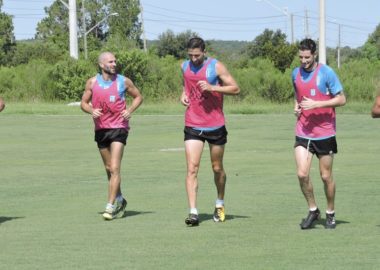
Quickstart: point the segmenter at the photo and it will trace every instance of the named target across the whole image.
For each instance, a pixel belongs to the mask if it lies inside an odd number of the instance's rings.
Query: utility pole
[[[69,0],[69,4],[68,4],[62,0],[59,1],[69,10],[69,21],[70,49],[70,56],[74,58],[74,59],[78,59],[78,44],[77,29],[77,25],[76,4],[76,0]]]
[[[326,21],[325,14],[325,0],[319,0],[320,15],[319,28],[320,28],[319,31],[320,32],[319,37],[319,63],[326,64],[326,45],[325,22]]]
[[[305,7],[305,20],[304,24],[305,22],[304,28],[305,26],[305,33],[304,31],[305,38],[310,38],[309,29],[308,13],[308,11]]]
[[[341,63],[340,55],[341,39],[341,24],[338,24],[338,40],[337,55],[337,63],[338,69],[340,69]]]
[[[142,28],[143,40],[144,52],[147,52],[147,45],[146,40],[145,27],[144,22],[143,11],[143,7],[141,3],[140,5],[141,18],[142,24]]]
[[[85,55],[85,59],[89,58],[88,57],[87,52],[87,37],[86,30],[85,9],[85,3],[84,5],[85,0],[82,0],[82,16],[83,38],[83,42]]]
[[[288,9],[286,8],[283,9],[275,5],[271,2],[268,0],[255,0],[258,2],[264,1],[265,2],[288,17],[289,21],[290,21],[291,29],[291,35],[290,33],[291,40],[292,45],[294,42],[294,33],[293,18],[293,14],[288,12]]]
[[[291,29],[291,44],[294,44],[294,26],[293,22],[294,23],[293,19],[294,17],[292,13],[290,13],[290,17]]]

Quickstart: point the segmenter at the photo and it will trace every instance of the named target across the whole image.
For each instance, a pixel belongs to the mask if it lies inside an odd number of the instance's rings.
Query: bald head
[[[98,63],[101,64],[108,61],[109,58],[115,58],[115,56],[110,52],[104,52],[100,54],[98,58]]]

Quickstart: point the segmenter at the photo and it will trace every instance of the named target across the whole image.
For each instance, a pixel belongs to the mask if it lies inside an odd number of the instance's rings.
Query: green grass
[[[74,110],[68,114],[64,109],[52,115],[12,113],[9,105],[6,112],[0,114],[0,245],[0,269],[247,269],[378,269],[380,258],[379,175],[377,169],[380,152],[379,136],[380,122],[370,118],[368,114],[338,114],[338,143],[339,151],[334,164],[334,173],[337,183],[336,209],[338,225],[336,230],[326,230],[319,223],[314,230],[301,231],[298,224],[308,211],[296,179],[292,145],[294,141],[293,129],[294,119],[290,112],[281,114],[227,115],[229,138],[225,155],[225,165],[228,176],[226,199],[227,222],[216,225],[211,219],[216,192],[213,184],[207,148],[203,154],[199,177],[200,182],[198,202],[202,222],[198,228],[187,228],[183,222],[188,210],[184,183],[185,173],[185,158],[183,150],[183,115],[135,115],[132,120],[132,127],[122,166],[122,189],[128,200],[127,217],[105,222],[99,213],[105,207],[107,188],[105,173],[93,137],[93,125],[89,116]],[[316,160],[314,160],[312,173],[317,201],[322,211],[326,206],[322,184],[319,179]],[[55,104],[49,110],[56,111]],[[40,111],[49,111],[48,106]]]
[[[68,104],[72,102],[43,103],[39,102],[33,103],[6,103],[6,108],[1,114],[25,114],[48,115],[78,115],[83,114],[78,106],[68,106]],[[224,109],[227,114],[280,114],[292,112],[293,103],[288,103],[280,104],[267,102],[260,100],[258,100],[252,103],[244,102],[237,102],[227,95]],[[145,101],[136,113],[140,115],[155,114],[166,115],[183,114],[184,108],[179,101],[155,102]],[[349,102],[346,106],[337,109],[338,113],[358,114],[356,113],[369,114],[372,104],[371,102]]]

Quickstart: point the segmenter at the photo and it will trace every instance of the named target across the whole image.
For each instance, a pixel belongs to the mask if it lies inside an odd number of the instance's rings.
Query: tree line
[[[76,60],[69,57],[69,42],[68,13],[66,7],[58,0],[54,1],[50,6],[45,8],[46,17],[39,22],[33,40],[14,41],[12,16],[1,11],[3,1],[0,0],[0,75],[1,84],[0,95],[9,100],[20,101],[76,101],[81,98],[86,80],[97,72],[97,56],[102,51],[113,51],[118,58],[119,72],[131,78],[142,92],[146,100],[157,101],[177,100],[182,90],[180,63],[187,57],[186,44],[188,39],[199,34],[190,30],[177,34],[170,30],[160,34],[157,40],[148,42],[148,52],[143,51],[143,43],[141,39],[140,4],[138,0],[86,0],[84,10],[82,0],[77,1],[77,9],[83,12],[82,19],[78,21],[80,58]],[[280,30],[266,29],[251,42],[207,40],[208,55],[217,58],[225,63],[241,87],[241,95],[232,98],[237,101],[252,102],[259,100],[278,102],[288,102],[294,98],[290,76],[292,69],[298,65],[297,43],[291,44],[286,41],[286,35]],[[333,48],[328,48],[327,55],[328,64],[336,70],[342,81],[347,98],[357,101],[370,101],[380,86],[380,24],[361,47],[355,49],[347,47],[341,48],[341,69],[336,68],[337,50]],[[85,30],[95,28],[87,35],[89,58],[84,60],[83,34]],[[119,16],[111,16],[101,24],[97,23],[113,12],[117,12]]]

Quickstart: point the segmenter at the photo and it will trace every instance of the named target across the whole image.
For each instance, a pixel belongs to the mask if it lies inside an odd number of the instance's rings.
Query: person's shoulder
[[[296,77],[296,76],[300,69],[300,67],[295,67],[292,71],[292,77]]]
[[[117,74],[116,79],[119,80],[126,80],[127,78],[127,77],[121,74]]]
[[[334,69],[328,65],[326,64],[320,64],[321,66],[320,65],[320,69],[322,72],[331,73],[335,73]]]
[[[95,83],[97,79],[97,75],[96,75],[92,77],[87,80],[87,85],[88,83],[91,87],[92,89],[92,87]]]
[[[190,60],[185,60],[181,63],[181,67],[182,71],[185,71],[188,66],[189,66],[190,62]]]

